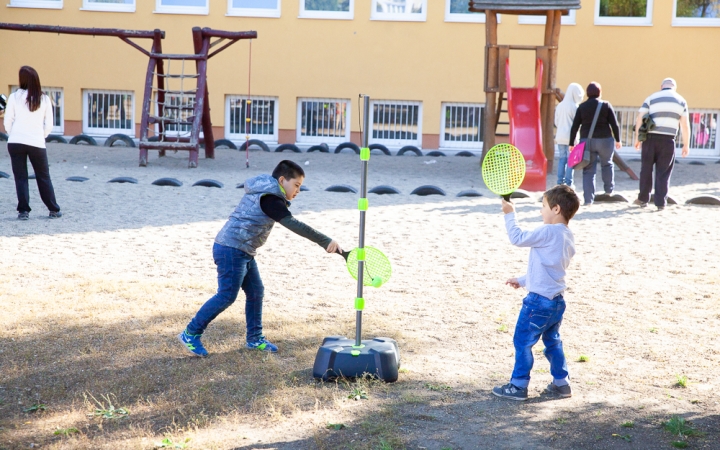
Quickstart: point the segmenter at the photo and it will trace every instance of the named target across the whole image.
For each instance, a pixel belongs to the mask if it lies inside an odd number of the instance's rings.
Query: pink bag
[[[582,142],[574,146],[568,157],[568,167],[572,169],[581,169],[588,165],[589,161],[588,161],[583,164],[583,159],[586,142]]]

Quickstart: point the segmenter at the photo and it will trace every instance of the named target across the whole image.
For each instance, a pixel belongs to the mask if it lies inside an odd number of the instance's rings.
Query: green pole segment
[[[361,179],[361,190],[358,205],[360,212],[359,247],[363,253],[362,258],[358,257],[358,261],[357,294],[356,299],[363,299],[363,281],[365,258],[364,259],[365,220],[366,212],[368,207],[367,194],[367,186],[368,164],[370,155],[369,144],[369,119],[370,97],[362,94],[359,95],[363,100],[363,121],[361,153],[360,156],[362,168]],[[357,308],[358,305],[364,308],[364,300],[361,306],[356,300],[356,346],[361,346],[362,318],[362,308]]]

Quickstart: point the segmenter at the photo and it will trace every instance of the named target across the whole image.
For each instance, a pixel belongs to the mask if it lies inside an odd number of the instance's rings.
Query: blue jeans
[[[187,327],[187,333],[195,335],[202,334],[212,320],[236,301],[241,286],[246,296],[245,310],[247,329],[247,342],[253,342],[258,341],[262,335],[262,307],[264,292],[264,288],[255,258],[237,249],[220,245],[216,243],[213,246],[213,257],[218,271],[218,289],[216,294],[201,307]]]
[[[569,154],[569,145],[557,144],[557,147],[559,155],[557,167],[557,184],[559,185],[564,184],[569,186],[573,186],[573,181],[574,169],[568,167],[567,163]]]
[[[541,337],[545,346],[544,354],[550,363],[550,370],[556,385],[567,385],[568,370],[559,331],[565,309],[565,303],[561,294],[551,299],[531,292],[525,297],[517,322],[513,341],[515,348],[515,364],[511,379],[511,383],[518,387],[527,388],[531,379],[530,374],[534,361],[532,348]]]
[[[615,141],[611,136],[607,138],[594,138],[590,141],[590,145],[586,145],[586,151],[591,150],[590,164],[583,169],[583,190],[584,200],[586,204],[593,203],[595,196],[595,178],[597,170],[597,163],[600,162],[601,168],[601,176],[603,181],[605,193],[611,194],[614,190],[614,165],[613,161]],[[581,139],[580,143],[587,140]]]

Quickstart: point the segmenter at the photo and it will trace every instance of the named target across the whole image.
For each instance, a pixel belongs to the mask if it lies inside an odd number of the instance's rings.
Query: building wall
[[[369,0],[355,0],[354,20],[299,19],[299,1],[283,0],[281,18],[226,17],[226,0],[211,0],[209,15],[154,14],[155,1],[138,0],[135,13],[82,11],[82,0],[65,0],[62,10],[7,7],[7,0],[0,7],[0,21],[14,23],[151,30],[159,27],[167,33],[162,45],[165,53],[192,53],[191,27],[196,26],[227,30],[256,30],[259,38],[252,43],[252,95],[279,96],[280,142],[294,142],[298,97],[351,99],[351,124],[353,133],[359,132],[357,94],[369,94],[372,98],[423,101],[423,147],[436,149],[441,125],[441,102],[484,102],[483,83],[485,24],[444,22],[445,1],[429,0],[426,22],[399,22],[370,20],[371,9]],[[671,27],[673,1],[655,0],[652,26],[594,26],[595,1],[586,1],[576,15],[576,25],[562,26],[560,38],[558,85],[564,91],[568,83],[598,81],[603,86],[603,98],[618,106],[638,106],[665,76],[673,76],[691,107],[720,109],[720,91],[713,82],[720,70],[720,55],[716,50],[720,35],[719,27]],[[37,68],[44,86],[64,87],[66,135],[79,133],[82,110],[81,89],[131,90],[135,92],[135,123],[140,121],[147,57],[117,38],[61,35],[0,30],[1,63],[0,86],[4,92],[17,83],[17,69],[23,64]],[[209,60],[209,85],[213,124],[222,135],[226,94],[248,94],[248,41],[241,41]],[[498,43],[542,45],[544,25],[518,24],[518,17],[503,15],[498,30]],[[520,85],[532,85],[533,71],[532,55],[511,52],[513,81]],[[137,40],[148,49],[150,40]]]

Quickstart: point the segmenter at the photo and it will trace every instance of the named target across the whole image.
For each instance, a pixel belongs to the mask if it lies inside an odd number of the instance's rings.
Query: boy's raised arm
[[[540,227],[534,230],[528,231],[523,231],[518,225],[515,213],[514,211],[504,215],[506,228],[511,244],[520,247],[543,247],[546,239],[547,227]]]

